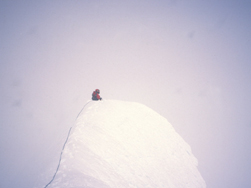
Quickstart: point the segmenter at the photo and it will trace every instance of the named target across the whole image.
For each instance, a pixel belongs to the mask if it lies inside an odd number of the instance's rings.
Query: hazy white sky
[[[251,46],[251,2],[247,0],[197,1],[193,0],[137,1],[104,1],[94,0],[58,1],[13,1],[1,0],[0,5],[0,145],[0,187],[33,186],[33,180],[53,162],[57,160],[67,132],[86,101],[90,99],[93,89],[100,88],[103,99],[114,99],[139,102],[148,106],[165,117],[192,148],[193,153],[199,159],[199,169],[209,188],[223,188],[250,187],[251,162],[250,164],[251,120],[250,114],[251,108],[251,56],[250,52]]]

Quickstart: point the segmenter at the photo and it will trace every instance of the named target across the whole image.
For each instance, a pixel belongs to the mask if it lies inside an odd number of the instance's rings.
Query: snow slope
[[[145,106],[137,103],[108,100],[103,101],[92,101],[88,103],[78,117],[69,137],[64,149],[60,166],[54,180],[49,184],[48,188],[115,188],[202,188],[207,187],[197,168],[197,160],[193,155],[190,147],[175,131],[171,125],[167,120],[152,110]]]

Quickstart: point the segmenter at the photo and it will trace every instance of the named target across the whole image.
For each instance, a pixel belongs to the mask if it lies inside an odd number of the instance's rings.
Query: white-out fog
[[[41,174],[54,164],[55,167],[66,136],[77,115],[91,95],[93,89],[100,88],[102,98],[138,102],[148,106],[166,118],[192,148],[193,153],[199,162],[199,169],[208,187],[223,188],[250,187],[251,162],[250,164],[251,119],[249,113],[251,109],[250,90],[251,71],[250,60],[251,39],[250,2],[233,0],[213,1],[207,2],[175,0],[159,1],[58,1],[12,1],[2,0],[0,4],[0,140],[1,153],[0,158],[0,187],[34,187]]]

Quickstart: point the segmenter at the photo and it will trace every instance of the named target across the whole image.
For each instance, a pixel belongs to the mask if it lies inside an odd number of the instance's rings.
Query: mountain
[[[190,146],[178,135],[170,123],[163,117],[149,108],[143,105],[138,103],[110,100],[102,101],[91,101],[83,108],[70,132],[69,136],[62,153],[59,167],[55,174],[55,178],[48,184],[48,188],[133,188],[205,188],[206,185],[197,168],[198,163],[196,158],[192,154]]]

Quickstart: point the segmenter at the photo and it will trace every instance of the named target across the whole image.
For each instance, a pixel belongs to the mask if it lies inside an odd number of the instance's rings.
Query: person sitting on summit
[[[102,100],[102,99],[99,94],[100,94],[100,90],[99,89],[95,89],[97,90],[93,91],[92,96],[92,100]]]

